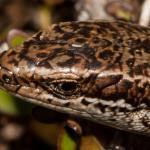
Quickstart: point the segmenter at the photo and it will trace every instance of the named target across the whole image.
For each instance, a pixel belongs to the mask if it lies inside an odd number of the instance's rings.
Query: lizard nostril
[[[2,78],[6,83],[10,83],[11,81],[11,77],[10,77],[5,74],[2,76]]]

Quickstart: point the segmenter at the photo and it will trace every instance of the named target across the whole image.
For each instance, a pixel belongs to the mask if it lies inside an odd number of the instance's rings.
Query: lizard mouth
[[[105,125],[122,130],[122,129],[119,125],[119,120],[113,120],[112,116],[109,117],[104,115],[104,114],[93,114],[88,108],[86,109],[78,108],[77,103],[73,103],[77,106],[75,108],[74,105],[68,105],[69,100],[61,101],[55,97],[54,98],[52,94],[45,93],[40,90],[41,89],[31,87],[15,85],[7,84],[3,84],[3,89],[7,89],[13,95],[17,97],[25,100],[28,102],[44,107],[58,112],[68,114],[74,116],[81,117],[86,119],[91,120],[95,122],[99,122],[101,124]],[[133,130],[132,129],[132,124],[131,126],[129,125],[128,127],[126,120],[123,125],[122,123],[122,126],[126,128],[127,131],[137,132]],[[131,129],[129,128],[130,126],[131,128]],[[140,132],[142,131],[137,131]],[[101,117],[99,116],[101,115]]]
[[[72,107],[67,107],[69,100],[67,100],[59,102],[61,100],[54,97],[53,96],[53,95],[46,93],[40,93],[42,92],[38,89],[33,88],[31,87],[14,85],[6,84],[1,87],[5,90],[9,90],[9,93],[17,97],[26,101],[34,104],[37,105],[62,113],[68,114],[68,111],[70,115],[77,116],[81,116],[85,118],[91,118],[91,115],[86,112],[87,111],[82,111],[79,109]]]

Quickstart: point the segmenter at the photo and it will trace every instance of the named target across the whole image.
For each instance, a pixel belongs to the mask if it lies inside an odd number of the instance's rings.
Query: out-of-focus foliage
[[[73,137],[70,135],[69,134],[63,127],[62,129],[59,136],[58,141],[58,149],[61,150],[76,150],[77,146],[77,144],[74,138],[75,137]]]
[[[7,38],[7,40],[9,47],[14,48],[21,45],[29,36],[29,35],[24,32],[23,32],[19,30],[13,29],[9,31]]]
[[[31,110],[33,106],[32,104],[24,102],[24,101],[19,100],[5,92],[0,90],[0,111],[7,114],[11,115],[20,116],[25,115],[29,114],[27,115],[31,114]]]
[[[83,20],[90,19],[106,19],[104,20],[113,19],[121,19],[129,21],[133,21],[137,22],[138,20],[141,8],[142,0],[88,0],[47,0],[29,0],[31,1],[23,0],[0,0],[0,50],[2,45],[9,45],[9,47],[14,48],[22,44],[24,40],[29,36],[23,32],[26,31],[32,35],[34,33],[39,30],[46,28],[53,23],[63,21],[70,21],[79,19]],[[39,150],[43,149],[45,150],[44,145],[48,145],[48,150],[52,149],[51,146],[58,150],[104,150],[103,146],[107,146],[107,145],[113,138],[114,132],[110,132],[106,129],[102,132],[100,132],[101,128],[100,127],[96,128],[95,125],[91,127],[85,123],[83,123],[82,130],[87,131],[82,135],[78,136],[78,138],[75,138],[77,133],[72,136],[69,131],[64,128],[64,122],[55,123],[47,124],[39,123],[33,119],[29,119],[28,122],[24,122],[23,126],[30,131],[27,138],[31,143],[30,147],[25,149],[34,150],[31,135],[37,137],[33,139],[39,139],[45,143],[41,147],[37,147],[34,149]],[[24,114],[28,118],[30,118],[32,105],[19,99],[19,100],[7,94],[6,92],[0,91],[0,112],[8,114],[11,116],[20,116],[22,119]],[[129,149],[133,149],[133,144],[130,143],[136,143],[140,145],[141,140],[137,142],[134,142],[130,139],[119,136],[118,142],[121,138],[125,141],[123,147],[125,146]],[[14,147],[14,142],[6,143],[7,147],[11,146],[16,150],[24,150],[23,143],[25,138],[20,139],[21,143],[16,144],[18,148]],[[0,127],[0,131],[5,126],[4,122]],[[143,149],[146,150],[145,148],[146,144],[141,144]],[[6,121],[0,117],[0,118],[0,123]],[[134,146],[138,150],[139,150],[140,146]],[[21,31],[16,30],[10,31],[13,29],[21,29]],[[2,137],[0,132],[0,134],[0,140]],[[21,144],[21,148],[17,145]],[[1,148],[1,141],[0,142],[0,150]],[[8,32],[9,32],[9,36],[7,37]],[[79,128],[76,125],[75,128]],[[1,139],[4,141],[7,139]],[[149,143],[149,140],[146,141]],[[9,143],[13,143],[12,145]],[[40,143],[36,143],[37,145]],[[149,148],[149,144],[147,147]],[[88,131],[93,130],[90,132]]]

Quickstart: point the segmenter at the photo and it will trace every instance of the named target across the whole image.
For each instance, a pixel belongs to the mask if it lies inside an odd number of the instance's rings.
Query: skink
[[[47,29],[39,32],[27,40],[20,46],[13,49],[12,48],[0,54],[0,84],[1,88],[21,98],[39,105],[61,112],[85,118],[102,124],[120,129],[143,134],[150,135],[150,28],[143,27],[134,24],[121,21],[89,21],[85,22],[69,22],[54,24]]]

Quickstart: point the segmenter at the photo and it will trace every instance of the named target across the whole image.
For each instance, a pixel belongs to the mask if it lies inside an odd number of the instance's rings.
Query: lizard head
[[[101,67],[101,63],[96,58],[96,53],[95,46],[97,41],[95,37],[95,44],[91,42],[96,33],[93,32],[94,28],[90,22],[86,27],[84,22],[80,24],[73,22],[75,23],[62,23],[55,25],[44,31],[36,34],[32,37],[26,41],[19,47],[3,52],[0,57],[0,82],[2,87],[13,94],[27,100],[37,103],[43,104],[49,107],[64,107],[77,107],[74,109],[84,109],[87,107],[79,108],[81,101],[86,105],[92,101],[90,100],[86,102],[84,98],[85,94],[93,97],[93,91],[92,87],[94,84],[97,74],[96,70]],[[109,41],[105,40],[103,45],[109,44]]]
[[[122,77],[121,73],[116,74],[120,71],[119,67],[122,57],[121,53],[115,53],[113,47],[117,47],[116,36],[119,32],[117,34],[117,29],[125,24],[121,22],[119,23],[114,22],[110,23],[106,22],[67,22],[53,25],[46,30],[38,33],[33,36],[26,41],[19,47],[3,52],[0,56],[0,82],[2,87],[15,95],[33,102],[38,103],[47,107],[56,107],[57,110],[60,106],[61,110],[68,108],[75,109],[81,112],[80,109],[86,111],[87,105],[91,105],[91,112],[94,107],[100,99],[110,100],[114,97],[116,92],[115,83],[118,83]],[[116,75],[109,75],[108,72],[114,72]],[[119,44],[124,44],[120,42],[125,40],[121,39]],[[110,32],[110,28],[113,30]]]
[[[148,64],[142,62],[149,62],[149,56],[142,50],[143,46],[142,41],[138,41],[141,47],[141,53],[145,56],[140,58],[128,50],[133,49],[136,39],[139,35],[144,37],[146,28],[141,28],[141,33],[138,26],[121,22],[67,22],[53,25],[48,29],[35,35],[26,41],[19,47],[3,52],[0,56],[0,86],[15,95],[27,100],[44,106],[56,110],[74,114],[79,114],[91,119],[93,114],[99,115],[105,112],[105,118],[112,117],[113,112],[110,110],[115,108],[116,114],[122,109],[128,111],[134,109],[135,104],[139,104],[135,94],[138,88],[137,83],[135,85],[132,75],[136,73],[136,66],[139,60],[142,64]],[[136,32],[131,33],[127,32],[129,27],[133,28]],[[147,99],[147,95],[144,97],[141,93],[141,99]],[[131,62],[129,58],[130,56],[134,57]],[[143,72],[142,70],[139,82],[142,81],[141,77]],[[125,100],[128,101],[125,105]],[[104,117],[99,118],[104,120]],[[148,65],[144,69],[148,68]],[[142,90],[144,90],[144,85]]]

